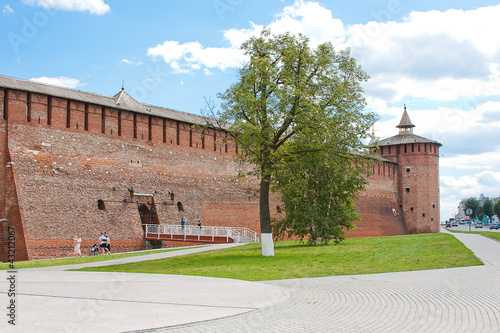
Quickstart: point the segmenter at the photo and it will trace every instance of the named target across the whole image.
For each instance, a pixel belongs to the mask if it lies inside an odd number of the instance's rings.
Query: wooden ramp
[[[146,240],[157,240],[166,241],[170,240],[191,242],[210,243],[241,243],[260,242],[256,232],[247,228],[236,227],[196,226],[184,225],[186,226],[163,224],[149,224],[143,225],[144,231],[144,236]]]

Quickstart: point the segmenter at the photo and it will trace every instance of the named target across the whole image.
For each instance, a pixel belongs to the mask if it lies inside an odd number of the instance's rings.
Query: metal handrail
[[[242,238],[248,239],[252,242],[258,242],[257,233],[251,229],[240,227],[231,227],[205,226],[179,225],[161,224],[145,224],[145,236],[148,237],[148,234],[157,234],[158,239],[160,239],[160,235],[170,235],[173,240],[173,235],[183,235],[186,241],[187,236],[198,236],[198,241],[203,236],[212,237],[212,242],[215,237],[226,237],[228,242],[230,237],[235,242],[240,242]]]

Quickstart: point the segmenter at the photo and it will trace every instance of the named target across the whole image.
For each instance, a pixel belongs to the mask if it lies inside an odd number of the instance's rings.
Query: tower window
[[[432,205],[433,208],[436,208],[436,204],[434,202]]]
[[[412,207],[410,207],[410,211],[413,211],[415,209]]]
[[[183,206],[181,202],[179,202],[177,203],[178,209],[179,212],[184,212],[184,210]]]
[[[410,168],[406,168],[406,172],[410,173],[409,172],[412,170]]]
[[[408,187],[406,187],[406,193],[410,193],[410,188]]]

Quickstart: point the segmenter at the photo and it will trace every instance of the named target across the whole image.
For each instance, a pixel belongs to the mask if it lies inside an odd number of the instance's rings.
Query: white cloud
[[[187,73],[197,70],[203,70],[205,75],[213,73],[204,69],[216,69],[225,70],[229,68],[240,68],[247,60],[240,48],[241,44],[253,36],[258,36],[264,27],[250,22],[251,27],[247,29],[230,29],[224,32],[222,37],[230,43],[229,47],[216,48],[204,47],[198,42],[189,42],[181,44],[176,41],[167,41],[154,47],[149,48],[147,54],[154,58],[161,58],[172,67],[173,71],[177,73]],[[277,15],[275,20],[267,25],[273,34],[278,34],[288,32],[295,34],[301,33],[310,38],[311,45],[314,47],[322,43],[329,41],[338,46],[344,42],[345,36],[344,26],[341,20],[333,18],[331,11],[314,2],[297,1],[291,6],[285,7],[282,12]]]
[[[107,13],[111,10],[109,5],[102,0],[21,0],[25,3],[29,5],[62,10],[69,11],[80,11],[82,12],[87,11],[92,14],[98,15],[102,15]]]
[[[11,5],[7,4],[4,6],[4,10],[3,8],[2,13],[5,15],[13,14],[14,12],[14,10],[9,6]]]
[[[453,100],[463,96],[474,97],[480,94],[489,95],[496,95],[500,86],[499,64],[500,42],[497,35],[500,30],[500,5],[466,11],[460,10],[413,12],[401,22],[392,21],[383,23],[373,22],[351,26],[347,31],[348,37],[346,45],[352,47],[353,54],[362,66],[372,77],[372,81],[367,87],[368,94],[379,96],[387,101],[400,101],[406,96],[420,97],[436,100]]]
[[[499,169],[498,167],[500,164],[500,149],[496,149],[498,150],[469,155],[471,154],[459,154],[455,156],[447,157],[442,157],[440,160],[440,167],[447,167],[459,169],[479,170],[483,170],[494,171]]]
[[[136,61],[136,62],[123,58],[125,59],[122,59],[121,62],[122,62],[129,65],[141,65],[144,63],[140,61]]]
[[[37,78],[31,78],[30,81],[60,86],[74,89],[80,87],[85,85],[81,83],[80,83],[78,79],[71,78],[67,77],[41,77]]]
[[[165,41],[164,43],[148,49],[147,54],[154,58],[162,58],[166,63],[170,64],[174,72],[179,73],[186,73],[204,68],[217,68],[223,70],[230,68],[241,67],[245,61],[245,57],[240,49],[228,48],[205,48],[198,42],[188,42],[180,45],[177,41]]]
[[[335,46],[340,47],[345,41],[345,33],[344,26],[341,20],[333,18],[331,11],[323,7],[316,2],[308,2],[300,0],[295,2],[292,6],[285,7],[282,12],[276,15],[276,19],[267,26],[273,34],[283,34],[288,32],[295,35],[302,34],[309,38],[311,46],[315,47],[321,43],[330,42]],[[232,46],[236,48],[251,37],[259,35],[264,26],[250,22],[251,29],[231,29],[224,32],[224,38],[230,42]]]

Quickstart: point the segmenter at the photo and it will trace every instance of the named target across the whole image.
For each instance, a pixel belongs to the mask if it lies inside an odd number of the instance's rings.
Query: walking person
[[[105,254],[107,250],[107,237],[103,235],[105,234],[101,232],[101,236],[99,238],[99,246],[100,254]]]
[[[185,222],[183,218],[181,220],[181,227],[183,231],[185,227]]]
[[[107,247],[107,251],[109,255],[111,253],[110,248],[110,239],[109,234],[108,236],[106,232],[105,231],[104,235],[107,239],[107,244],[106,242]]]
[[[74,239],[74,254],[80,256],[81,256],[81,238],[77,236],[75,236]]]

